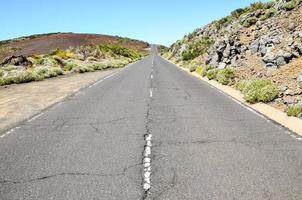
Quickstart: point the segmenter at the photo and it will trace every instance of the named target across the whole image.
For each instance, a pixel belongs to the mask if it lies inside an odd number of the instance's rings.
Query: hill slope
[[[201,66],[205,69],[212,68],[224,69],[228,67],[235,67],[235,81],[232,81],[230,85],[246,80],[263,79],[268,79],[278,86],[279,92],[278,96],[270,103],[274,106],[284,110],[289,106],[298,104],[302,106],[302,19],[302,0],[277,0],[279,1],[266,3],[257,2],[250,5],[249,7],[235,10],[229,16],[211,23],[194,31],[172,45],[165,54],[166,57],[184,66]]]
[[[70,47],[76,47],[93,44],[94,45],[102,45],[106,44],[115,45],[119,45],[135,50],[142,51],[150,45],[142,41],[125,38],[114,36],[94,34],[86,34],[64,33],[50,33],[46,34],[36,35],[9,40],[0,42],[0,60],[8,56],[15,55],[19,55],[28,56],[36,54],[47,54],[57,49],[67,50]]]

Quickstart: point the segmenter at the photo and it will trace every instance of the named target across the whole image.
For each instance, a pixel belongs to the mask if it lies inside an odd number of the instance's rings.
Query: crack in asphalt
[[[73,172],[64,172],[56,174],[48,175],[25,180],[0,180],[0,184],[14,184],[12,185],[19,184],[24,184],[38,181],[42,181],[45,180],[62,176],[82,176],[101,177],[112,177],[121,176],[125,176],[128,170],[134,167],[143,165],[140,163],[138,164],[132,165],[127,167],[122,170],[122,172],[116,173],[103,174],[91,173]]]
[[[142,172],[142,186],[144,191],[143,193],[142,200],[143,200],[147,199],[149,195],[149,191],[151,187],[151,145],[152,147],[151,141],[152,135],[150,129],[150,124],[151,122],[150,117],[150,113],[152,108],[151,105],[152,95],[150,95],[149,100],[147,106],[146,118],[145,131],[144,140],[146,143],[144,147],[144,149],[142,153],[142,161],[143,165]],[[154,89],[153,88],[153,82],[151,78],[150,79],[150,90]],[[152,75],[154,70],[151,71],[150,78]]]

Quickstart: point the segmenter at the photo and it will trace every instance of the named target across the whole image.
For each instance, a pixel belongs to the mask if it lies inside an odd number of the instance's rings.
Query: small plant
[[[4,71],[0,69],[0,76],[1,78],[4,74]]]
[[[257,20],[257,18],[255,17],[251,17],[247,19],[243,22],[243,24],[242,25],[247,28],[255,24],[256,24]]]
[[[231,16],[236,19],[237,19],[243,14],[247,12],[247,10],[245,9],[240,8],[238,9],[237,9],[231,12]]]
[[[299,115],[302,111],[302,107],[299,105],[292,105],[288,107],[286,113],[287,111],[287,115],[290,116],[298,117]]]
[[[240,81],[235,84],[235,88],[240,91],[243,92],[245,88],[247,83],[249,82],[246,81]]]
[[[10,71],[12,71],[16,69],[16,67],[12,65],[5,65],[2,69],[9,72]]]
[[[217,73],[218,73],[218,69],[211,69],[207,71],[207,78],[210,80],[216,79]]]
[[[240,89],[244,95],[244,99],[248,102],[250,103],[265,102],[269,102],[273,100],[277,97],[279,92],[278,88],[271,80],[263,79],[255,79],[255,80],[239,83],[241,84],[236,84],[236,87]]]
[[[227,85],[234,81],[235,75],[235,69],[231,67],[229,67],[218,71],[217,76],[216,78],[218,82],[224,85]]]
[[[267,9],[265,12],[265,14],[259,19],[263,21],[275,15],[276,11],[276,9],[272,8],[271,9]]]
[[[204,54],[213,44],[214,42],[211,38],[207,37],[203,37],[203,38],[195,42],[190,45],[189,46],[186,50],[182,52],[182,59],[183,61],[187,61],[192,60],[200,55]]]
[[[190,73],[191,72],[194,72],[196,70],[197,66],[195,65],[191,65],[189,68]]]
[[[259,2],[252,3],[250,6],[250,11],[254,11],[265,8],[266,4],[265,6],[265,3],[259,1]]]
[[[70,71],[74,68],[78,66],[77,64],[73,63],[67,63],[64,67],[64,71]]]
[[[196,73],[200,74],[198,75],[203,75],[204,71],[203,67],[202,66],[198,66],[196,69]]]
[[[56,50],[50,55],[57,56],[62,59],[67,60],[65,59],[73,58],[75,57],[74,53],[70,52],[72,51],[66,50],[66,51],[59,49]]]
[[[296,6],[296,2],[297,1],[293,0],[289,2],[288,2],[283,5],[283,9],[285,9],[287,11],[293,10]]]
[[[57,76],[63,75],[63,70],[59,67],[51,67],[50,69],[49,67],[49,71],[52,75],[53,73],[55,78]]]

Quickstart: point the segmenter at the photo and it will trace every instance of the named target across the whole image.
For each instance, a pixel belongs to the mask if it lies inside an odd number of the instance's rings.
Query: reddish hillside
[[[75,47],[83,45],[93,44],[97,45],[106,44],[116,44],[136,50],[142,51],[150,45],[145,42],[134,40],[127,38],[123,38],[115,36],[104,35],[94,34],[85,34],[63,33],[54,33],[52,34],[47,34],[30,36],[16,39],[7,41],[0,42],[0,59],[13,55],[22,55],[27,56],[35,54],[46,54],[51,52],[57,49],[67,49],[70,47]]]

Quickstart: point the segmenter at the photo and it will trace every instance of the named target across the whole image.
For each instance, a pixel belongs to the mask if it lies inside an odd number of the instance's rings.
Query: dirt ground
[[[60,77],[48,79],[40,82],[33,82],[25,84],[5,86],[0,86],[0,131],[3,131],[20,122],[27,119],[32,116],[39,113],[46,108],[54,104],[75,93],[81,89],[95,82],[100,79],[116,72],[121,69],[114,69],[110,70],[100,71],[90,73],[80,74],[72,74]]]

